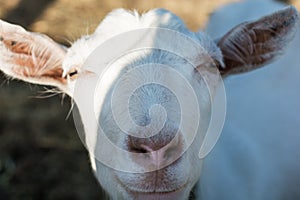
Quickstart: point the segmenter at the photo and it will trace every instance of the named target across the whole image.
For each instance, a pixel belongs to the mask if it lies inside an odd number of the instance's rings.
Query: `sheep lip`
[[[184,196],[185,192],[184,187],[182,187],[177,190],[176,190],[169,192],[133,192],[129,193],[135,198],[133,199],[150,200],[169,200],[184,199]]]
[[[181,186],[173,190],[160,192],[156,192],[150,191],[152,192],[143,191],[139,191],[130,189],[120,181],[117,177],[117,180],[122,187],[128,192],[128,194],[134,197],[134,199],[149,200],[169,200],[184,199],[185,191],[185,189],[188,183],[187,182]]]

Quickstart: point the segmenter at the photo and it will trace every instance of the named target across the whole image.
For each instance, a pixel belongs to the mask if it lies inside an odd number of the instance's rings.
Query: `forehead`
[[[215,43],[202,33],[195,33],[188,30],[180,18],[166,10],[160,9],[152,10],[140,16],[137,12],[132,12],[121,9],[112,12],[105,18],[92,35],[84,37],[77,41],[73,45],[69,50],[68,55],[63,67],[66,68],[78,65],[81,67],[87,59],[98,47],[103,45],[108,40],[110,45],[109,39],[115,36],[128,33],[131,31],[148,28],[157,28],[177,33],[175,34],[165,34],[162,38],[155,34],[151,35],[150,39],[157,45],[163,45],[163,49],[155,48],[132,52],[123,56],[114,63],[116,67],[109,67],[109,72],[104,75],[102,80],[104,84],[99,93],[99,99],[103,99],[98,104],[99,110],[105,101],[102,97],[109,93],[111,88],[115,85],[116,81],[134,67],[150,63],[157,63],[169,66],[165,68],[144,68],[142,72],[137,76],[133,75],[127,77],[128,84],[133,84],[148,77],[155,77],[158,81],[157,77],[162,80],[168,80],[168,85],[181,88],[178,84],[178,79],[169,71],[175,68],[181,74],[188,78],[197,84],[193,78],[194,66],[189,63],[190,59],[199,63],[206,62],[212,62],[212,60],[221,60],[221,54]],[[118,42],[113,44],[112,49],[104,49],[104,54],[96,54],[95,58],[102,61],[106,59],[106,52],[114,52],[124,46],[130,47],[131,44],[138,44],[143,39],[143,35],[139,35],[140,38],[133,38],[133,43],[130,43],[128,38],[124,38]],[[187,44],[193,45],[182,45],[182,36],[187,39]],[[139,96],[144,96],[141,92]]]
[[[173,13],[163,9],[155,9],[141,15],[134,11],[130,11],[122,9],[111,11],[99,25],[93,34],[82,37],[73,44],[69,50],[63,65],[64,70],[68,71],[68,69],[74,66],[78,66],[81,67],[90,54],[98,47],[113,37],[121,34],[135,30],[149,28],[154,28],[167,29],[178,33],[194,41],[199,46],[201,46],[203,53],[220,62],[222,58],[220,51],[212,40],[204,34],[200,32],[195,33],[188,30],[183,21]],[[164,37],[159,37],[153,34],[152,38],[154,42],[159,43],[169,41],[168,44],[170,49],[178,48],[179,40],[170,36]],[[198,52],[191,50],[181,48],[191,57],[198,57]],[[120,42],[114,47],[118,49],[118,45],[126,45],[127,41],[125,37],[124,41]]]

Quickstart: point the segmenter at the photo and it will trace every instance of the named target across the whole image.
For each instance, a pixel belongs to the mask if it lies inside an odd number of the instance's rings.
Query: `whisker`
[[[41,95],[36,96],[32,96],[29,98],[39,98],[37,99],[49,98],[63,93],[63,92],[55,88],[50,89],[46,87],[43,88],[46,90],[42,91],[37,92]]]
[[[73,99],[71,99],[71,105],[68,113],[65,119],[66,120],[69,118],[73,110],[75,104]]]

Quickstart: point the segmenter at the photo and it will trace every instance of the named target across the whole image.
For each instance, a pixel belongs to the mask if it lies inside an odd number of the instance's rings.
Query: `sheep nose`
[[[166,164],[170,164],[174,161],[178,159],[182,153],[183,149],[183,141],[180,135],[176,135],[175,137],[167,138],[168,137],[162,138],[154,138],[158,136],[147,138],[136,138],[129,135],[128,144],[128,150],[131,152],[141,154],[140,156],[133,155],[133,160],[137,163],[143,162],[143,164],[148,163],[153,166],[157,167],[166,166]]]

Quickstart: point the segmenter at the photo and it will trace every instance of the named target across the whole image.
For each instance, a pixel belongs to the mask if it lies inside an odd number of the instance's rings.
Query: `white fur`
[[[221,139],[213,152],[206,160],[201,178],[196,191],[197,198],[206,199],[238,199],[242,200],[253,199],[279,199],[286,194],[281,192],[296,192],[293,188],[286,187],[292,175],[285,176],[286,170],[294,170],[300,167],[300,162],[294,162],[298,155],[297,146],[298,142],[292,138],[299,138],[296,134],[299,129],[296,117],[300,107],[300,99],[295,86],[290,89],[296,94],[286,94],[287,89],[293,81],[297,86],[300,79],[291,71],[296,70],[296,64],[292,63],[295,51],[299,47],[293,46],[294,50],[290,50],[286,57],[272,66],[252,74],[230,78],[225,82],[230,90],[227,91],[229,102],[228,120]],[[160,24],[166,24],[167,27],[181,32],[197,39],[202,46],[218,59],[219,53],[209,39],[201,33],[195,34],[188,31],[180,19],[163,10],[151,11],[140,17],[135,13],[129,13],[123,10],[117,10],[110,14],[99,26],[94,34],[88,40],[82,39],[75,43],[70,51],[79,52],[75,55],[76,60],[80,55],[88,55],[88,46],[90,51],[106,39],[113,35],[136,28],[150,27],[154,26],[165,27]],[[143,182],[143,175],[124,174],[120,172],[115,172],[91,158],[95,172],[102,186],[111,194],[113,199],[126,198],[133,198],[113,179],[115,173],[121,180],[129,183]],[[176,174],[178,170],[184,173],[190,170],[189,181],[189,190],[198,179],[201,166],[195,153],[199,150],[193,146],[184,158],[195,164],[192,168],[187,163],[171,172]],[[226,20],[222,14],[218,19],[218,11],[213,17],[208,27],[216,26],[216,32],[211,27],[209,33],[213,35],[222,35],[228,30],[224,29],[220,30],[225,24],[218,25],[222,18]],[[236,18],[235,10],[240,11],[238,6],[231,10],[226,10],[228,18],[232,16],[240,22],[244,21],[241,17]],[[269,11],[276,10],[280,7],[277,3],[268,2],[272,7],[268,5],[261,5]],[[254,16],[245,17],[245,20],[253,19],[268,13],[263,9]],[[290,65],[289,70],[280,66],[288,61]],[[245,3],[245,10],[251,8],[253,2],[249,2],[251,6]],[[183,63],[178,61],[176,68],[181,69]],[[291,185],[299,183],[299,179],[293,179]],[[72,62],[79,63],[67,59],[64,66]],[[231,28],[234,24],[228,23],[227,29]],[[112,80],[116,79],[120,74],[116,73]],[[285,110],[294,110],[287,115]],[[161,57],[157,54],[150,59]],[[278,86],[274,87],[274,78]],[[290,73],[283,79],[282,75]],[[287,95],[290,95],[288,101],[286,101]],[[299,175],[296,170],[293,175]],[[300,195],[297,192],[290,195]],[[109,122],[107,126],[113,127]],[[294,152],[293,156],[288,154]],[[134,169],[135,164],[131,163]],[[273,104],[278,103],[277,107]],[[294,107],[290,108],[291,103]],[[234,22],[229,20],[226,22]],[[91,41],[92,45],[88,45]]]
[[[166,28],[177,31],[191,38],[203,48],[203,56],[210,56],[222,63],[220,50],[216,47],[215,43],[202,33],[194,33],[189,31],[181,20],[176,16],[167,11],[160,9],[150,11],[140,16],[135,12],[131,13],[122,9],[119,9],[109,14],[103,21],[91,36],[84,37],[73,44],[68,51],[66,58],[63,64],[64,70],[68,71],[72,66],[76,65],[79,69],[87,57],[96,47],[104,42],[109,38],[121,33],[141,28],[146,28],[155,27]],[[204,83],[200,83],[199,80],[194,79],[194,70],[193,66],[189,66],[185,61],[171,54],[150,50],[131,54],[124,57],[115,64],[118,67],[111,67],[115,69],[102,79],[105,84],[97,96],[99,109],[96,113],[107,112],[105,117],[98,120],[104,124],[104,128],[107,132],[111,132],[111,139],[121,146],[124,145],[125,138],[115,133],[118,129],[113,120],[111,113],[106,111],[110,108],[110,98],[105,98],[111,95],[111,89],[116,85],[115,81],[124,74],[132,69],[132,66],[145,64],[153,62],[171,66],[182,74],[186,76],[191,84],[199,91],[203,90]],[[162,183],[160,188],[156,189],[157,192],[168,191],[187,182],[183,198],[187,198],[190,191],[198,179],[200,174],[202,161],[197,158],[201,142],[204,137],[200,135],[195,143],[181,159],[176,167],[170,166],[164,170],[169,180],[169,185]],[[149,179],[149,175],[144,175],[130,174],[116,171],[107,167],[97,160],[91,155],[92,166],[100,183],[113,199],[129,199],[133,198],[122,186],[118,184],[116,177],[124,182],[133,190],[146,192],[147,191],[154,191],[153,186],[149,185],[147,190],[141,188],[136,184],[141,183],[146,184],[145,179]],[[153,69],[146,72],[144,68],[139,75],[135,77],[127,77],[127,83],[129,87],[135,84],[135,81],[144,81],[154,79],[167,82],[170,87],[174,88],[184,96],[189,96],[185,88],[181,89],[180,80],[175,78],[171,71],[167,73]],[[97,141],[96,125],[92,123],[90,115],[83,106],[80,106],[80,102],[77,102],[85,127],[85,131],[89,138],[94,134],[90,147],[93,149],[100,145],[101,141]],[[171,96],[165,108],[169,113],[169,118],[177,120],[179,115],[175,98]],[[122,163],[124,158],[128,168],[137,169],[140,167],[129,157],[123,157],[116,152],[114,152],[114,159]],[[169,45],[169,49],[178,49],[179,44],[173,43],[174,38],[155,38],[154,42]],[[179,49],[183,53],[195,60],[200,59],[200,50],[195,50],[192,46],[188,49]],[[211,98],[205,92],[197,94],[203,109]],[[153,88],[154,99],[147,99],[149,104],[156,102],[155,96],[160,98],[165,92],[160,88]],[[191,112],[196,108],[188,107],[191,109],[189,116],[183,116],[192,123],[195,119]],[[142,99],[151,91],[147,91],[136,94]],[[141,101],[144,105],[135,104],[135,107],[140,108],[144,106],[148,109],[145,101]],[[192,105],[190,99],[186,97],[184,104],[188,105]],[[117,106],[127,108],[119,98],[120,103],[116,104]],[[176,129],[171,123],[169,129]],[[109,156],[113,152],[106,152]],[[103,147],[101,153],[106,150]],[[85,97],[88,93],[81,95]],[[167,131],[164,136],[167,137]],[[123,93],[127,93],[126,89]]]
[[[210,104],[210,96],[204,87],[205,83],[197,75],[194,68],[183,58],[179,58],[174,55],[155,50],[146,50],[133,53],[124,57],[114,64],[117,66],[107,73],[103,80],[103,86],[95,91],[89,86],[95,84],[97,80],[97,70],[83,69],[83,64],[95,49],[109,39],[119,34],[138,29],[155,27],[166,28],[176,31],[190,38],[202,48],[199,52],[193,45],[187,47],[181,44],[176,43],[176,38],[153,38],[152,42],[166,45],[168,49],[180,51],[187,58],[197,61],[206,61],[210,57],[223,67],[223,63],[221,51],[213,41],[203,33],[199,32],[195,33],[188,30],[182,21],[176,16],[168,11],[161,9],[152,10],[142,15],[137,13],[120,9],[112,12],[107,16],[92,35],[83,36],[68,49],[62,64],[63,77],[75,68],[79,72],[77,79],[68,78],[66,85],[59,87],[72,96],[77,104],[85,130],[87,147],[91,150],[90,157],[93,170],[100,183],[113,199],[144,199],[140,193],[154,192],[161,193],[173,191],[184,185],[180,194],[172,199],[188,199],[190,191],[196,185],[195,195],[196,199],[215,200],[225,199],[248,200],[252,199],[259,200],[292,198],[296,199],[300,197],[299,189],[292,187],[300,184],[300,166],[298,146],[300,137],[297,133],[299,129],[298,117],[300,109],[300,96],[297,89],[300,84],[299,69],[297,69],[300,37],[299,33],[284,58],[263,70],[245,75],[228,78],[226,82],[228,101],[228,116],[221,139],[212,153],[208,156],[204,162],[198,158],[199,149],[203,140],[203,130],[209,117],[207,111]],[[135,157],[119,155],[117,149],[109,152],[103,137],[99,138],[98,122],[103,125],[103,130],[109,133],[108,138],[120,147],[126,148],[129,138],[121,132],[113,119],[110,102],[112,92],[117,83],[118,79],[138,65],[146,64],[152,62],[171,66],[171,68],[160,70],[151,68],[141,71],[137,74],[126,77],[121,94],[129,93],[126,88],[137,82],[154,79],[166,82],[183,96],[188,97],[182,102],[191,115],[182,116],[191,123],[195,120],[195,111],[188,92],[181,83],[179,78],[172,75],[172,70],[176,70],[186,78],[196,92],[203,120],[200,130],[194,142],[183,156],[173,164],[158,171],[152,171],[148,173],[129,173],[125,171],[117,171],[96,160],[93,154],[98,151],[115,161],[118,165],[126,164],[128,168],[136,170],[143,169]],[[159,103],[164,105],[165,112],[169,113],[165,128],[160,132],[160,136],[153,138],[153,142],[160,142],[172,137],[177,130],[179,134],[173,146],[187,147],[187,135],[179,128],[180,114],[179,104],[173,94],[162,87],[156,86],[136,91],[131,115],[141,124],[149,122],[148,116],[140,114],[150,109],[152,105]],[[279,4],[270,1],[266,2],[252,0],[244,2],[238,6],[224,8],[214,14],[206,29],[213,37],[218,37],[234,25],[243,21],[261,16],[266,14],[265,8],[269,11],[281,8]],[[99,104],[95,106],[96,110],[91,110],[82,97],[89,99],[97,99]],[[215,76],[203,66],[204,75],[208,77],[210,84],[216,85]],[[258,11],[251,16],[244,16],[255,5],[260,5]],[[120,97],[116,103],[117,107],[121,110],[126,108],[126,103],[122,102]],[[152,164],[153,160],[141,157],[141,161]],[[148,199],[161,199],[157,196],[147,196]],[[82,87],[82,93],[76,94],[77,89]],[[121,111],[122,124],[126,119]],[[7,47],[1,43],[0,50]],[[8,71],[10,76],[14,76],[13,71]],[[160,112],[156,115],[160,119],[162,113]],[[0,66],[2,71],[6,72],[4,67]],[[150,134],[142,131],[141,135]],[[125,132],[137,131],[129,129]],[[174,149],[171,153],[178,153]]]

